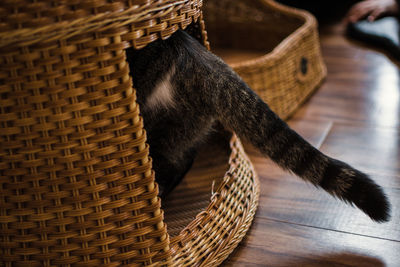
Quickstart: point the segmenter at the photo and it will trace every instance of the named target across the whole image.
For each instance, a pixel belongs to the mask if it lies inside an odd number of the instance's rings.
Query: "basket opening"
[[[205,19],[207,26],[208,36],[214,52],[225,60],[228,59],[227,63],[237,63],[257,58],[261,56],[269,53],[286,38],[307,22],[305,18],[282,12],[276,9],[262,1],[250,0],[231,1],[221,0],[211,0],[206,2],[205,11]]]
[[[172,237],[177,237],[181,231],[191,222],[193,221],[200,212],[206,210],[210,203],[213,189],[216,189],[222,182],[225,174],[229,168],[229,157],[231,153],[231,149],[229,144],[233,133],[223,130],[222,126],[217,125],[216,130],[199,149],[198,154],[192,167],[185,177],[161,202],[164,213],[164,221],[167,225],[168,234]],[[187,26],[184,30],[189,34],[197,39],[202,44],[207,47],[207,37],[203,37],[201,21],[200,20]],[[127,57],[131,56],[128,50],[125,50]],[[146,122],[144,119],[144,129],[146,129]],[[213,155],[211,159],[209,155]],[[141,46],[140,49],[146,46]]]

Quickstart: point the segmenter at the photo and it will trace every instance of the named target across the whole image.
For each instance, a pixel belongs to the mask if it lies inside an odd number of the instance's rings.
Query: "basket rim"
[[[259,0],[264,4],[281,12],[291,16],[303,19],[304,23],[298,28],[293,32],[286,37],[270,52],[258,58],[246,60],[241,62],[235,63],[230,64],[231,67],[238,70],[244,68],[250,67],[256,64],[265,64],[265,62],[273,62],[277,60],[282,59],[282,55],[284,55],[289,47],[293,46],[293,43],[296,43],[300,41],[303,35],[307,33],[310,29],[317,28],[317,22],[314,16],[310,13],[304,10],[299,9],[283,5],[272,0]]]
[[[203,0],[163,0],[159,1],[152,1],[142,5],[138,5],[128,6],[128,2],[119,2],[122,6],[118,11],[108,12],[102,12],[97,14],[85,15],[76,19],[62,21],[43,26],[35,27],[28,27],[3,31],[0,31],[0,47],[4,47],[12,45],[25,46],[36,44],[44,41],[47,42],[57,40],[70,38],[77,35],[91,32],[102,29],[102,31],[131,25],[138,22],[142,22],[148,19],[161,18],[167,16],[175,11],[180,10],[187,5],[198,6],[196,7],[201,8],[203,4]],[[146,32],[142,29],[138,29],[138,35],[143,36]]]

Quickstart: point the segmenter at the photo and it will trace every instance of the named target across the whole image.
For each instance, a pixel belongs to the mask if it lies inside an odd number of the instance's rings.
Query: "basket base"
[[[207,144],[202,147],[199,152],[192,167],[180,184],[162,201],[162,204],[165,216],[165,221],[170,237],[175,237],[191,222],[195,219],[196,215],[205,210],[208,206],[214,189],[218,188],[223,179],[224,175],[229,168],[228,160],[230,152],[229,145],[229,140],[230,136],[223,136],[218,134],[211,137]]]

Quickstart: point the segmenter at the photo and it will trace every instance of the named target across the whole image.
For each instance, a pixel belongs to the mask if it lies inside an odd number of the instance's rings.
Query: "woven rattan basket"
[[[326,69],[321,57],[316,20],[312,15],[304,11],[287,7],[270,0],[207,0],[205,4],[204,15],[207,26],[209,39],[212,45],[212,50],[228,61],[231,66],[249,85],[255,91],[261,96],[280,117],[286,119],[297,109],[318,86],[326,75]]]
[[[251,164],[234,134],[231,140],[231,151],[226,174],[220,176],[213,189],[209,188],[210,197],[193,217],[189,216],[189,224],[173,229],[173,239],[167,232],[168,218],[171,214],[171,225],[182,216],[166,205],[167,213],[165,219],[154,178],[146,136],[132,84],[126,59],[125,48],[132,46],[138,49],[159,38],[167,38],[179,28],[185,29],[208,47],[201,10],[202,0],[171,1],[167,0],[84,0],[78,1],[16,0],[1,0],[0,5],[0,266],[138,266],[143,265],[214,266],[222,262],[244,236],[254,215],[258,199],[258,181]],[[181,210],[193,208],[182,205]]]

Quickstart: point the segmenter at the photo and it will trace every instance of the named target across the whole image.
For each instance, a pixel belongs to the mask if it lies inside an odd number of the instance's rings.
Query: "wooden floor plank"
[[[341,159],[369,173],[378,174],[383,174],[395,176],[400,176],[400,130],[396,128],[368,127],[334,124],[330,132],[322,145],[321,150],[330,155]],[[390,185],[399,188],[400,184],[400,178],[398,182]]]
[[[295,114],[294,118],[298,118],[302,119],[311,118],[330,119],[336,121],[345,122],[351,124],[367,124],[377,126],[399,127],[400,123],[400,109],[399,64],[391,61],[384,54],[355,45],[344,37],[344,24],[335,24],[321,29],[321,41],[323,58],[328,68],[328,75],[326,80],[317,93]],[[335,30],[329,30],[331,26]]]
[[[300,225],[291,224],[259,218],[254,223],[251,230],[239,247],[224,264],[224,266],[353,266],[378,267],[382,266],[393,267],[398,267],[399,261],[398,257],[400,249],[400,243],[357,235],[322,229],[311,228]]]
[[[258,216],[315,227],[331,229],[347,232],[400,241],[400,173],[398,169],[398,156],[396,152],[399,148],[399,142],[400,135],[398,129],[386,129],[334,124],[325,138],[321,150],[330,155],[341,159],[363,170],[373,174],[373,179],[384,188],[392,205],[392,219],[389,223],[379,224],[375,223],[360,211],[343,203],[317,188],[282,170],[255,150],[248,150],[261,180],[261,198]],[[300,130],[307,140],[316,140],[315,136],[305,130]],[[297,121],[295,126],[300,128],[311,124],[304,121]]]
[[[269,169],[264,168],[260,169],[256,166],[260,179],[262,192],[257,217],[273,219],[312,227],[329,229],[379,238],[400,241],[400,204],[400,188],[388,187],[384,187],[393,207],[392,220],[388,223],[379,224],[374,222],[361,211],[342,202],[332,197],[322,190],[302,181],[298,178],[284,172],[270,163]],[[381,180],[385,179],[389,181],[399,180],[399,178],[391,176],[387,177],[382,177],[378,176]]]

